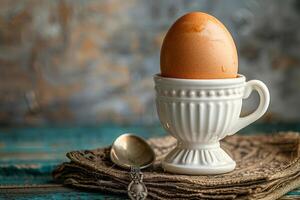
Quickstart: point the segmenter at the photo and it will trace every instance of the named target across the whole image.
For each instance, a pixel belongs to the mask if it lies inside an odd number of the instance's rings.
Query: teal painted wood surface
[[[58,164],[67,160],[65,155],[68,151],[82,149],[91,149],[105,146],[111,144],[116,137],[126,132],[134,133],[145,138],[161,136],[165,134],[160,125],[142,126],[135,125],[127,126],[123,126],[110,124],[95,126],[68,126],[52,127],[48,126],[38,127],[5,127],[0,128],[0,199],[96,199],[122,199],[126,198],[107,194],[74,190],[52,182],[51,172]],[[281,130],[287,130],[300,131],[300,124],[255,124],[243,130],[241,134],[247,134],[261,132],[277,132]],[[291,192],[283,198],[288,199],[293,197],[300,196],[300,189]]]

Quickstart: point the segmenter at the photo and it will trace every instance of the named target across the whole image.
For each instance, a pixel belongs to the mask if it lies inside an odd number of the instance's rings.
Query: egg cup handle
[[[241,129],[247,126],[257,120],[266,112],[270,102],[270,96],[269,91],[266,85],[262,82],[258,80],[253,80],[246,82],[245,88],[243,96],[243,100],[249,97],[253,90],[255,90],[258,92],[260,99],[259,105],[256,110],[252,113],[244,117],[240,117],[237,121],[233,128],[230,132],[229,135],[231,135],[235,133]]]

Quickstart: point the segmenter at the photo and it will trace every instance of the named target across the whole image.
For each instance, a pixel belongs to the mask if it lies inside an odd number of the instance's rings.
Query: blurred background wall
[[[107,122],[148,124],[158,122],[155,108],[152,75],[159,72],[159,56],[161,43],[166,32],[172,23],[184,13],[197,10],[207,12],[219,18],[231,32],[237,45],[239,54],[239,71],[250,79],[261,79],[268,85],[272,98],[270,108],[263,120],[280,121],[300,121],[300,1],[296,0],[256,0],[162,0],[96,0],[24,0],[20,1],[0,0],[0,124],[83,123],[96,123]],[[246,102],[245,110],[251,111],[257,103],[257,96],[252,95],[252,100]]]

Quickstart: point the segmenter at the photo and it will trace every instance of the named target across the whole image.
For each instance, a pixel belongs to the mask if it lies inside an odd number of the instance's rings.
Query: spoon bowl
[[[129,169],[132,167],[138,167],[141,169],[145,168],[149,166],[154,162],[155,158],[155,153],[146,141],[138,136],[127,133],[120,136],[116,139],[112,145],[110,153],[110,157],[113,163],[123,168]]]

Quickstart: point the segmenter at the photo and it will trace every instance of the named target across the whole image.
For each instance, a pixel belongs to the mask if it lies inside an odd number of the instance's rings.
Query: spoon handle
[[[139,167],[135,166],[133,166],[131,167],[130,176],[131,181],[130,184],[128,186],[128,195],[131,200],[143,200],[147,198],[148,192],[146,187],[144,183],[143,182],[143,175]]]

